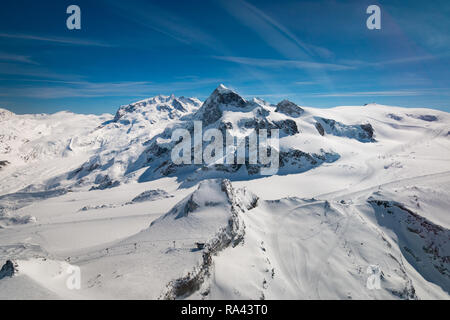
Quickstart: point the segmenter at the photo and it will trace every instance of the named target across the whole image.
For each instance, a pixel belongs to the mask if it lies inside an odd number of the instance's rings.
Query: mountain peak
[[[294,117],[299,117],[304,111],[303,109],[294,103],[286,99],[283,100],[277,104],[275,112],[279,112]]]
[[[217,88],[215,89],[218,91],[233,91],[227,87],[223,84],[219,84]]]
[[[228,88],[222,84],[220,84],[213,92],[205,102],[206,103],[209,101],[213,101],[220,104],[227,105],[231,105],[239,107],[245,107],[246,103],[247,103],[246,100],[233,90]]]
[[[3,120],[5,120],[15,115],[14,113],[6,109],[0,108],[0,121]]]
[[[245,108],[247,105],[247,101],[238,94],[232,90],[227,88],[221,83],[206,100],[198,111],[196,116],[202,119],[204,125],[208,125],[218,120],[222,115],[223,109],[234,108]]]
[[[116,113],[114,120],[116,122],[123,119],[125,116],[134,118],[138,115],[142,115],[150,118],[155,121],[158,120],[160,116],[167,117],[171,119],[174,119],[199,107],[201,102],[197,98],[176,97],[173,93],[170,96],[160,95],[126,105],[121,106]]]

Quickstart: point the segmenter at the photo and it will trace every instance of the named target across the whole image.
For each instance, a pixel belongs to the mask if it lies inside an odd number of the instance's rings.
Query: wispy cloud
[[[129,82],[109,83],[69,82],[65,83],[61,82],[60,85],[48,85],[38,86],[22,85],[17,87],[9,88],[1,93],[0,96],[9,97],[22,97],[40,99],[80,98],[90,98],[110,96],[116,96],[140,95],[149,90],[149,84],[145,82]]]
[[[82,79],[83,76],[66,73],[65,74],[56,72],[50,71],[46,68],[38,66],[32,65],[23,65],[12,63],[0,63],[0,74],[5,75],[17,76],[28,77],[34,77],[40,79],[52,79],[69,81]]]
[[[407,36],[420,43],[422,47],[426,47],[428,51],[432,51],[437,52],[450,49],[450,35],[448,31],[450,27],[449,12],[450,14],[450,3],[446,0],[438,1],[410,1],[408,5],[409,9],[405,8],[400,2],[393,2],[385,5],[389,8],[390,13],[394,18],[398,25]]]
[[[140,95],[147,91],[148,93],[150,83],[146,82],[112,82],[102,83],[80,82],[58,82],[62,85],[34,86],[22,86],[9,89],[8,92],[1,94],[4,96],[18,96],[32,98],[48,99],[69,98],[90,98],[110,96],[117,96]]]
[[[192,90],[210,85],[215,85],[223,81],[223,79],[208,79],[203,79],[188,81],[181,81],[162,83],[155,83],[144,81],[99,82],[79,81],[64,81],[52,80],[30,79],[21,79],[20,82],[43,83],[48,83],[41,85],[23,85],[11,87],[0,92],[0,96],[7,97],[22,97],[42,99],[77,98],[119,97],[146,97],[159,94],[168,94]]]
[[[284,57],[292,59],[305,58],[313,56],[318,56],[324,58],[329,58],[334,54],[327,48],[307,43],[301,40],[285,26],[274,18],[270,16],[262,10],[247,2],[242,0],[223,0],[219,2],[227,11],[231,15],[237,19],[242,24],[246,26],[258,34],[263,41],[272,48],[281,53]]]
[[[243,96],[247,99],[251,99],[255,97],[258,98],[275,98],[277,99],[282,98],[286,98],[286,97],[295,95],[295,93],[285,93],[261,94],[263,93],[257,94],[247,94]]]
[[[261,67],[278,68],[285,68],[308,69],[315,69],[335,71],[355,69],[355,67],[342,64],[336,64],[316,62],[296,60],[270,59],[251,58],[247,57],[223,56],[213,56],[213,58],[220,60],[227,61],[239,64]]]
[[[363,97],[374,96],[397,97],[415,96],[432,95],[450,95],[449,90],[447,89],[416,89],[418,90],[410,89],[406,89],[404,90],[396,90],[374,91],[365,91],[349,92],[327,93],[316,93],[307,96],[310,97],[315,97],[319,98],[328,97]]]
[[[183,18],[174,11],[169,11],[147,1],[130,1],[125,2],[123,1],[108,1],[108,4],[113,6],[116,10],[117,14],[141,26],[155,31],[184,44],[193,45],[199,45],[213,49],[217,51],[223,51],[224,47],[218,40],[218,39],[208,32],[196,26],[194,22]]]
[[[401,57],[400,58],[383,60],[383,61],[372,62],[357,60],[340,60],[340,63],[357,67],[380,67],[394,65],[423,62],[428,61],[436,60],[448,57],[450,57],[450,53],[446,52],[441,54],[435,55],[430,54],[417,56]]]
[[[300,85],[298,86],[307,85],[315,85],[320,83],[317,81],[296,81],[295,80],[294,85]]]
[[[81,39],[46,36],[23,34],[0,33],[0,38],[4,38],[24,40],[40,41],[60,44],[71,45],[87,46],[108,47],[113,47],[113,45],[103,42],[98,41]]]
[[[403,57],[395,59],[392,59],[380,62],[373,63],[369,64],[375,66],[392,65],[403,64],[420,62],[434,60],[439,59],[445,57],[450,57],[449,53],[444,53],[446,54],[432,55],[413,56],[409,57]]]
[[[39,64],[32,60],[30,56],[26,56],[22,55],[12,54],[4,52],[0,52],[0,61],[5,61],[22,63],[33,64]]]
[[[280,54],[282,59],[270,61],[267,59],[255,59],[251,60],[245,59],[232,59],[236,62],[249,66],[282,67],[300,69],[304,70],[311,79],[320,78],[326,87],[333,89],[335,85],[328,78],[327,71],[334,70],[345,70],[354,68],[343,65],[338,65],[331,63],[319,63],[328,60],[334,56],[334,53],[327,48],[307,43],[302,40],[282,23],[259,8],[243,0],[220,0],[219,2],[225,10],[241,24],[256,33],[265,44],[279,54]],[[269,88],[273,88],[277,85],[269,77],[269,81],[265,84]],[[279,90],[283,90],[283,86],[277,86]]]

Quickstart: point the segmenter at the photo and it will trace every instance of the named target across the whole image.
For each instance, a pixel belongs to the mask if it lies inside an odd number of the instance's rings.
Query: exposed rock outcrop
[[[6,277],[12,277],[17,271],[17,267],[18,267],[16,263],[10,260],[7,260],[0,270],[0,280]]]
[[[318,117],[315,117],[316,121],[317,121],[315,125],[317,130],[318,130],[319,134],[324,135],[325,133],[341,137],[345,137],[357,140],[364,143],[369,142],[377,142],[374,138],[374,129],[370,123],[362,124],[349,125],[330,119]]]
[[[203,126],[207,126],[215,122],[221,118],[223,114],[223,109],[236,108],[245,108],[248,102],[235,92],[221,84],[218,86],[203,104],[196,114],[196,117],[202,121]]]
[[[288,100],[283,100],[277,104],[275,112],[279,112],[288,115],[292,117],[297,117],[301,116],[304,112],[304,110],[300,107],[294,103]]]
[[[433,282],[441,287],[448,292],[450,292],[450,230],[436,224],[407,208],[404,204],[384,199],[377,196],[373,196],[368,199],[368,203],[373,207],[376,218],[379,224],[393,231],[397,236],[399,246],[409,263],[421,273],[426,280]]]
[[[167,286],[167,291],[160,297],[163,299],[175,299],[184,298],[189,296],[200,289],[205,280],[210,276],[210,270],[213,263],[213,256],[229,246],[235,247],[244,240],[245,230],[245,226],[242,219],[240,218],[240,214],[257,206],[258,198],[252,194],[245,190],[235,190],[232,186],[229,180],[225,179],[220,182],[215,182],[220,184],[220,189],[225,195],[229,206],[230,214],[227,225],[220,228],[216,235],[204,245],[201,263],[185,276],[171,281]],[[192,207],[192,203],[195,203],[194,210],[202,206],[194,202],[194,193],[189,199],[181,211],[187,211],[186,206]],[[197,192],[201,192],[202,186],[200,185]]]
[[[2,160],[1,162],[0,160],[0,170],[10,164],[10,162],[6,160]]]

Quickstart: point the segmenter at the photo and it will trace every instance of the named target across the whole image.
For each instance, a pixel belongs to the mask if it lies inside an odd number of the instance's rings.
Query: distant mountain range
[[[220,84],[204,102],[195,98],[158,96],[120,107],[114,115],[85,115],[63,112],[53,114],[19,115],[0,108],[0,266],[6,264],[0,279],[0,298],[99,298],[298,299],[450,299],[450,195],[450,114],[437,110],[404,108],[372,104],[319,109],[298,105],[286,99],[274,105],[256,97],[249,100]],[[279,167],[275,175],[263,175],[264,164],[251,162],[248,151],[241,163],[228,164],[225,160],[210,164],[204,163],[174,164],[171,154],[178,142],[171,139],[175,131],[183,128],[194,137],[196,123],[202,125],[203,132],[214,127],[234,141],[247,138],[253,130],[278,130]],[[65,268],[71,265],[81,266],[81,290],[67,290]],[[228,148],[223,142],[223,158],[237,156],[237,148]]]

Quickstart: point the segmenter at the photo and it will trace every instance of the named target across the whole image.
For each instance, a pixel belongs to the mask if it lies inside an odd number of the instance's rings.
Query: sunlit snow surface
[[[64,112],[48,115],[16,115],[0,108],[0,267],[9,259],[17,264],[16,273],[0,278],[0,299],[64,299],[169,299],[176,298],[201,299],[449,299],[450,288],[450,114],[436,110],[402,108],[372,104],[321,109],[303,107],[296,109],[286,102],[278,108],[259,99],[242,102],[236,97],[223,98],[231,91],[220,86],[210,100],[216,104],[207,112],[201,102],[195,99],[159,96],[120,108],[116,115],[80,115]],[[193,120],[204,120],[209,111],[207,126],[217,127],[222,123],[231,123],[235,135],[243,133],[249,119],[270,125],[295,123],[299,133],[290,131],[280,135],[280,149],[297,150],[309,155],[327,153],[337,156],[314,163],[306,156],[297,162],[287,162],[277,175],[265,177],[247,172],[245,166],[234,172],[196,167],[180,168],[166,175],[154,170],[157,161],[167,160],[168,152],[155,156],[151,145],[163,146],[170,142],[163,139],[176,127],[188,127]],[[70,265],[81,267],[81,290],[69,290],[66,284]],[[371,265],[381,269],[380,289],[370,290],[366,285]],[[370,138],[360,126],[369,124],[374,135]]]

